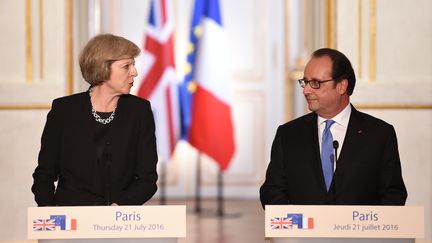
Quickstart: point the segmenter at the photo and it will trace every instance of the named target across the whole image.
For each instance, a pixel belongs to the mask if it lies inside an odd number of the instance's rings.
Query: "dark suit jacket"
[[[153,117],[149,102],[132,95],[123,95],[119,99],[114,120],[110,124],[108,135],[104,149],[103,161],[97,159],[94,137],[94,127],[95,119],[91,113],[91,104],[88,91],[54,100],[45,125],[41,140],[41,147],[38,160],[38,164],[33,175],[34,181],[32,188],[38,206],[50,206],[105,205],[111,203],[116,203],[120,205],[140,205],[150,199],[156,191],[157,174],[156,169],[157,160],[155,128]],[[58,180],[58,184],[56,189],[53,183]],[[99,163],[104,163],[103,171]]]
[[[407,192],[401,174],[401,167],[396,136],[393,126],[369,115],[359,112],[353,106],[342,150],[339,154],[336,168],[329,192],[326,191],[325,183],[321,165],[318,135],[317,114],[311,113],[280,126],[277,131],[271,150],[271,160],[268,167],[265,181],[260,190],[260,198],[263,206],[269,204],[332,204],[363,205],[404,205],[407,196]]]

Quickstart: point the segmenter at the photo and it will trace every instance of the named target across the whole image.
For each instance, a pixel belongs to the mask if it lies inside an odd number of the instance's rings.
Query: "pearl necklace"
[[[110,123],[114,118],[116,110],[117,107],[114,108],[114,110],[108,118],[104,119],[101,118],[97,113],[92,104],[91,105],[91,111],[96,121],[100,123],[105,125],[106,124]],[[89,92],[90,100],[91,102],[91,94],[93,90],[93,87],[90,87]]]

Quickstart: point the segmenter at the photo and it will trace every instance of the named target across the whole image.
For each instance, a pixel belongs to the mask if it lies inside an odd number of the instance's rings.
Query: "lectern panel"
[[[182,205],[176,206],[104,206],[82,207],[34,207],[28,208],[28,239],[84,239],[88,242],[92,239],[109,239],[136,238],[140,240],[143,238],[177,238],[186,236],[186,206]]]
[[[400,206],[314,206],[304,206],[288,205],[280,206],[272,205],[265,208],[265,236],[271,238],[318,238],[322,239],[331,238],[367,238],[372,239],[377,238],[390,239],[394,240],[404,238],[409,239],[420,238],[424,238],[424,211],[423,207]]]

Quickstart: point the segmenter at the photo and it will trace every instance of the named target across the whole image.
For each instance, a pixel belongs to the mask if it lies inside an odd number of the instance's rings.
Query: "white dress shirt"
[[[335,121],[335,122],[330,128],[333,138],[334,141],[338,141],[339,145],[337,152],[337,156],[336,160],[339,156],[341,150],[342,152],[342,149],[348,125],[351,112],[351,106],[349,103],[341,112],[332,118],[329,119]],[[321,151],[322,147],[322,135],[325,128],[325,120],[329,120],[322,117],[318,116],[318,131],[320,151]],[[334,165],[334,169],[336,169],[336,162]]]

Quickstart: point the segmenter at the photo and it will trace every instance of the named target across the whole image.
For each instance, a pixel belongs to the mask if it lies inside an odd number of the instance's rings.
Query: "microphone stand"
[[[334,165],[337,166],[337,162],[338,156],[337,152],[339,147],[339,144],[337,140],[334,140],[333,143],[333,147],[335,151],[334,158]],[[334,204],[336,204],[336,189],[335,172],[333,175],[332,181],[333,179],[332,185],[333,183],[333,194]]]
[[[104,188],[105,186],[105,195],[106,203],[108,206],[112,204],[111,193],[111,180],[110,176],[111,168],[110,169],[112,156],[109,148],[110,143],[108,142],[105,144],[107,145],[105,149],[104,155],[105,177],[104,184],[105,182]]]

